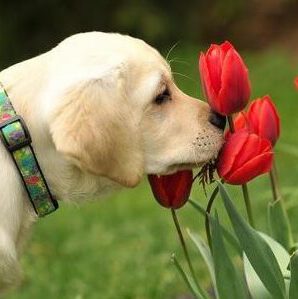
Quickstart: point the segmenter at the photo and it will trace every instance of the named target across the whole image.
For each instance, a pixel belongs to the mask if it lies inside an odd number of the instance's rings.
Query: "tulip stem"
[[[269,174],[270,178],[271,185],[273,196],[273,202],[275,202],[282,198],[281,193],[279,188],[279,184],[278,180],[277,171],[276,167],[275,160],[273,160],[273,164]]]
[[[175,209],[171,208],[172,217],[178,234],[180,242],[182,246],[185,257],[189,267],[189,269],[193,278],[193,279],[197,286],[199,286],[198,285],[193,267],[190,259],[189,255],[184,238],[182,232]]]
[[[249,224],[254,228],[255,228],[253,216],[252,211],[251,204],[248,191],[247,185],[246,183],[242,185],[242,190],[245,204],[248,217]]]
[[[230,116],[227,116],[227,118],[229,126],[231,133],[234,133],[235,131],[235,129],[233,121],[232,115],[228,115]]]
[[[219,187],[217,186],[213,191],[213,192],[210,197],[207,205],[205,217],[205,226],[206,234],[208,242],[209,247],[212,252],[212,246],[210,224],[210,217],[212,206],[219,191]]]

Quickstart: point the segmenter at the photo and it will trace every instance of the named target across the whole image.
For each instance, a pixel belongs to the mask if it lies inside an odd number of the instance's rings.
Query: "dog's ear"
[[[132,187],[138,184],[143,174],[143,156],[141,148],[140,135],[138,127],[134,118],[131,114],[133,110],[126,97],[122,79],[118,75],[110,78],[93,79],[77,83],[63,93],[59,99],[58,104],[51,116],[50,123],[50,129],[55,146],[58,151],[62,153],[82,170],[96,175],[106,177],[126,187]]]

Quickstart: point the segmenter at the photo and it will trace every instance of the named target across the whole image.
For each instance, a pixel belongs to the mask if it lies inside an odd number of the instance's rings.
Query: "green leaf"
[[[224,237],[237,252],[241,257],[242,254],[242,250],[240,246],[238,241],[230,231],[223,226],[221,224],[221,229]],[[204,216],[206,217],[207,212],[205,210],[201,205],[196,202],[192,200],[189,200],[189,203],[198,211]],[[210,222],[214,221],[214,217],[210,215],[209,216]]]
[[[190,276],[184,271],[182,267],[178,261],[175,256],[173,253],[171,259],[176,268],[183,279],[195,297],[195,298],[200,299],[207,299],[207,298],[203,292],[201,288],[201,290],[199,290],[196,284]]]
[[[245,276],[251,294],[254,299],[272,299],[272,297],[265,287],[250,263],[245,254],[243,256]],[[288,252],[277,242],[273,239],[267,235],[261,232],[258,232],[259,234],[266,242],[270,247],[274,254],[278,262],[284,276],[289,276],[289,271],[286,269],[290,261],[290,256]],[[285,280],[285,283],[288,284],[288,280]]]
[[[233,227],[240,244],[247,257],[264,285],[274,298],[279,299],[285,299],[285,285],[282,273],[277,261],[272,251],[269,246],[264,240],[244,219],[237,211],[228,194],[224,186],[218,181],[220,192]]]
[[[291,257],[290,264],[291,276],[289,292],[289,299],[297,299],[298,295],[298,251],[295,251]]]
[[[278,200],[274,202],[270,202],[268,206],[268,216],[270,232],[271,236],[281,244],[288,250],[292,249],[293,243],[292,234],[289,220],[283,204],[282,200]]]
[[[207,266],[215,289],[215,293],[217,294],[216,285],[215,275],[213,259],[209,248],[208,246],[200,236],[200,235],[193,233],[188,229],[187,228],[187,232],[191,239],[198,249],[205,262]]]
[[[188,200],[188,204],[189,202],[192,206],[193,207],[203,216],[207,216],[205,215],[207,214],[205,208],[203,207],[198,203],[192,199],[191,198]]]
[[[215,221],[211,223],[212,238],[212,242],[214,265],[215,271],[216,285],[218,293],[220,299],[243,299],[248,298],[248,292],[245,288],[244,282],[237,273],[231,260],[227,253],[223,239],[221,230],[217,215],[216,213]]]

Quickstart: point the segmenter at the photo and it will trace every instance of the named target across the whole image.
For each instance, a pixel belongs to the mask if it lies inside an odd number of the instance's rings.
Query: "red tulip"
[[[297,90],[298,90],[298,78],[297,76],[294,80],[294,83]]]
[[[235,131],[245,128],[251,132],[256,134],[263,138],[268,139],[271,143],[273,147],[280,136],[280,119],[276,107],[269,96],[267,95],[252,102],[249,107],[247,113],[241,113],[235,118],[234,123]]]
[[[188,200],[192,185],[193,175],[191,170],[186,170],[184,171],[180,171],[174,174],[170,175],[161,176],[153,175],[148,175],[148,179],[151,186],[152,191],[156,200],[164,207],[169,208],[177,209],[183,206]]]
[[[245,130],[241,130],[229,135],[220,153],[217,166],[217,171],[220,177],[224,179],[227,183],[235,185],[240,185],[245,183],[260,175],[270,171],[272,165],[273,157],[272,147],[269,141]]]
[[[248,71],[242,59],[238,53],[230,43],[227,41],[220,45],[212,44],[206,54],[202,53],[200,54],[199,63],[199,69],[203,91],[212,109],[222,115],[229,115],[243,110],[247,104],[250,96],[250,84],[248,76]]]

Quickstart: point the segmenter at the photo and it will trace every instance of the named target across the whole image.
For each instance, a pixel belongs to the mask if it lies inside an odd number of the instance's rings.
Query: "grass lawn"
[[[176,252],[179,259],[183,259],[169,211],[158,206],[153,198],[146,180],[134,190],[126,190],[108,199],[89,203],[79,206],[62,204],[58,212],[41,220],[36,224],[22,261],[25,277],[22,286],[6,295],[5,299],[86,299],[100,298],[109,299],[159,299],[181,298],[189,292],[170,261],[171,252]],[[294,58],[288,53],[278,50],[272,50],[263,53],[243,54],[250,70],[253,97],[270,94],[279,108],[282,120],[282,137],[276,147],[276,156],[283,192],[287,202],[295,234],[298,239],[297,207],[298,197],[298,140],[297,136],[298,120],[298,93],[294,90],[293,79],[298,73],[298,57]],[[198,76],[196,70],[197,48],[180,46],[171,53],[172,58],[179,58],[187,63],[173,62],[173,70],[188,75],[191,79],[176,75],[177,83],[185,92],[200,97]],[[271,196],[267,176],[255,180],[249,185],[257,226],[266,232],[266,205]],[[178,213],[183,225],[203,234],[203,218],[188,205]],[[201,259],[196,253],[195,248],[189,243],[198,275],[204,286],[208,287],[207,271]],[[207,204],[199,186],[195,184],[192,198]],[[240,188],[232,188],[231,191],[239,208],[243,210]],[[225,215],[219,201],[217,205],[221,220],[225,221]]]

